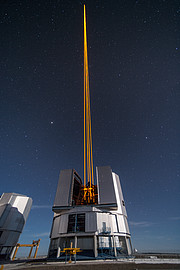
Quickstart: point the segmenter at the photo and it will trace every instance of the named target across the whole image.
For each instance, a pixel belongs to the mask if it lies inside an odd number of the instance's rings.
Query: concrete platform
[[[81,261],[69,263],[62,262],[56,261],[49,261],[45,259],[27,260],[17,260],[13,262],[4,264],[4,270],[19,270],[17,269],[26,270],[54,270],[58,269],[62,270],[66,269],[79,270],[117,270],[115,269],[124,270],[143,270],[148,269],[150,270],[165,269],[169,270],[178,269],[180,270],[180,258],[163,258],[165,259],[154,257],[156,256],[151,256],[151,258],[142,258],[114,260],[109,260]]]

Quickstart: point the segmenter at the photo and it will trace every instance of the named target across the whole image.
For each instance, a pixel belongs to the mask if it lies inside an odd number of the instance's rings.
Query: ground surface
[[[122,270],[143,270],[147,269],[152,270],[165,269],[169,270],[178,269],[180,270],[180,259],[164,259],[151,258],[147,259],[125,259],[117,261],[103,261],[105,260],[99,261],[86,261],[76,262],[76,265],[73,261],[72,263],[56,262],[39,261],[32,260],[34,261],[15,261],[11,263],[4,264],[4,268],[3,270],[38,270],[36,269],[43,270],[58,270],[56,269],[65,270],[71,269],[74,270],[113,270],[117,269]]]
[[[1,270],[1,265],[5,265],[4,266],[3,270],[38,270],[36,269],[43,270],[75,270],[127,270],[147,270],[145,269],[154,270],[162,269],[167,270],[180,269],[180,254],[138,254],[133,258],[123,258],[116,260],[103,260],[77,261],[76,264],[74,262],[70,263],[61,262],[57,260],[49,260],[45,257],[29,260],[25,259],[17,259],[12,262],[0,262],[0,270]]]

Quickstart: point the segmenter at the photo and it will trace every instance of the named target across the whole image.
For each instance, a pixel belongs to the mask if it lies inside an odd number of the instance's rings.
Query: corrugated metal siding
[[[86,250],[90,250],[94,249],[94,241],[93,237],[78,237],[77,240],[77,247],[83,250],[84,249]]]
[[[118,215],[117,217],[119,229],[119,232],[123,232],[126,233],[127,231],[126,230],[124,218],[122,215]]]
[[[117,223],[115,215],[110,215],[111,219],[111,224],[112,232],[115,232],[113,233],[118,232]]]
[[[101,204],[117,204],[116,199],[114,187],[112,175],[112,171],[110,167],[111,166],[104,166],[102,167],[98,167],[96,168],[97,172],[97,176],[98,194],[98,203]]]
[[[68,221],[68,214],[65,214],[60,216],[59,227],[59,233],[67,233]]]
[[[89,212],[88,214],[88,211],[85,215],[85,232],[95,232],[97,229],[97,220],[96,213],[94,212]]]
[[[55,198],[54,202],[54,206],[69,206],[70,204],[70,196],[72,181],[73,174],[73,170],[71,169],[67,170],[62,170],[60,173],[59,181],[58,184]]]
[[[56,217],[53,221],[53,227],[52,231],[51,238],[55,238],[59,237],[59,230],[60,216]]]

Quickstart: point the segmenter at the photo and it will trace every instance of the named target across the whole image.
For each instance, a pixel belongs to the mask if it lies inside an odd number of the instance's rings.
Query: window
[[[108,235],[110,236],[98,236],[97,239],[97,246],[98,256],[115,256],[114,249],[114,245],[112,236]]]
[[[116,248],[117,256],[123,254],[129,255],[128,254],[126,242],[126,240],[124,236],[115,236],[115,240]]]
[[[85,214],[77,214],[77,222],[76,231],[81,232],[85,232]]]
[[[68,233],[81,232],[85,232],[85,214],[71,214],[73,215],[69,215],[68,226]]]
[[[50,249],[55,250],[53,249],[57,249],[58,245],[58,238],[54,238],[56,239],[52,239],[51,242]]]
[[[71,232],[75,232],[75,226],[76,220],[76,216],[74,213],[73,215],[69,215],[68,228],[68,232],[70,233]]]
[[[51,242],[49,251],[49,255],[47,255],[51,258],[57,258],[58,246],[58,238],[54,238],[56,239],[52,239]]]

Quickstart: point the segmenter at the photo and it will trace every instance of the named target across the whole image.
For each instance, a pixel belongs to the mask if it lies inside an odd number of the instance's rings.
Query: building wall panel
[[[13,207],[16,208],[19,213],[23,214],[29,198],[27,197],[17,196],[17,197],[14,203],[13,202]]]
[[[117,224],[116,217],[115,215],[110,215],[111,221],[111,225],[112,231],[113,233],[118,232]]]
[[[0,238],[0,245],[3,246],[15,246],[17,243],[20,235],[19,232],[8,231],[4,231],[2,234],[2,236]]]
[[[4,227],[4,223],[5,223],[7,218],[9,214],[11,209],[11,205],[5,204],[0,206],[1,210],[0,221],[0,228],[3,228]]]
[[[56,216],[58,217],[54,218],[53,223],[53,227],[51,235],[51,238],[55,238],[59,237],[59,230],[60,216]]]
[[[119,201],[121,206],[121,210],[123,215],[127,216],[126,207],[125,209],[125,204],[124,200],[121,186],[119,176],[117,174],[113,173],[113,178],[116,179],[117,190],[118,192]]]
[[[124,218],[122,215],[118,215],[117,217],[119,229],[120,234],[121,232],[126,233],[126,229],[125,225]]]
[[[112,223],[111,225],[111,218],[109,214],[110,213],[97,213],[97,223],[98,231],[99,233],[106,232],[111,232],[112,228],[111,227]]]
[[[128,218],[124,217],[124,221],[127,234],[128,233],[130,233],[128,224],[127,219]]]
[[[101,167],[97,167],[97,176],[98,194],[98,203],[101,204],[115,204],[117,203],[115,193],[113,181],[112,175],[112,171],[110,167],[108,166],[105,166]]]
[[[25,223],[25,221],[22,214],[19,212],[18,212],[17,208],[11,207],[10,211],[5,221],[3,226],[4,228],[4,229],[8,230],[12,230],[16,231],[21,232]]]
[[[94,249],[94,238],[92,237],[77,237],[77,247],[83,250],[83,249],[87,250],[91,250]]]
[[[61,170],[58,184],[55,198],[54,202],[54,206],[69,206],[70,204],[70,197],[72,186],[71,187],[72,183],[73,171],[72,169],[67,169],[69,170]]]
[[[95,232],[97,229],[97,220],[96,213],[94,212],[87,212],[85,216],[85,231],[88,232]]]
[[[25,220],[25,223],[27,219],[32,206],[32,202],[33,202],[31,198],[28,198],[28,201],[24,210],[23,216]]]
[[[59,233],[67,233],[68,221],[68,214],[65,214],[60,216],[59,225]]]
[[[116,198],[118,207],[118,213],[122,214],[123,213],[121,200],[120,196],[119,187],[117,181],[118,183],[118,180],[115,173],[112,173],[114,186]]]

